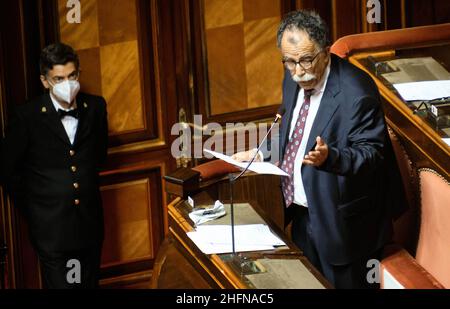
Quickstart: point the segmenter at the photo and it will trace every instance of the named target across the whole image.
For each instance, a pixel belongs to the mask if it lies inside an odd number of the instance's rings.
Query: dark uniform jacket
[[[54,107],[48,93],[16,108],[6,130],[6,135],[1,144],[1,154],[0,173],[2,182],[9,189],[28,222],[31,241],[39,250],[54,251],[76,250],[101,244],[103,237],[103,214],[99,186],[99,169],[107,154],[107,141],[108,133],[106,105],[105,100],[101,97],[79,93],[76,99],[79,112],[79,121],[74,143],[71,144],[58,114]]]

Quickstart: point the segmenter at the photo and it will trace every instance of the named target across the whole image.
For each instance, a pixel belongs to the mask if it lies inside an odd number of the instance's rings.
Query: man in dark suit
[[[279,135],[280,165],[291,177],[282,177],[282,188],[286,210],[285,214],[292,223],[292,238],[308,258],[336,288],[355,288],[378,287],[367,279],[371,259],[380,259],[382,247],[391,239],[394,208],[401,199],[402,188],[386,127],[377,87],[366,73],[329,52],[329,41],[327,28],[323,20],[313,12],[299,11],[288,14],[281,23],[278,34],[278,42],[286,71],[283,86],[283,106],[285,110]],[[236,159],[246,160],[254,151],[234,155]]]
[[[16,108],[6,130],[6,135],[1,144],[1,163],[0,167],[2,183],[8,188],[27,221],[31,240],[40,260],[44,285],[48,288],[94,288],[98,286],[101,249],[103,238],[103,213],[99,188],[99,168],[106,158],[108,133],[106,103],[102,97],[79,93],[79,58],[71,47],[61,43],[48,45],[41,53],[40,62],[41,82],[48,91],[44,95]]]

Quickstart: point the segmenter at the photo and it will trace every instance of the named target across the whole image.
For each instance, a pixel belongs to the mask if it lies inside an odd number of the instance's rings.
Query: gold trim
[[[332,16],[332,38],[333,42],[337,40],[337,14],[336,9],[337,11],[336,4],[336,0],[332,0],[331,4]]]
[[[450,182],[443,176],[439,173],[433,169],[429,168],[420,168],[418,169],[419,177],[421,172],[429,172],[437,176],[442,179],[442,180],[446,182],[447,185],[450,185]]]
[[[213,264],[217,267],[225,277],[233,286],[234,288],[239,289],[247,289],[248,287],[243,284],[233,272],[230,268],[218,255],[214,254],[212,254],[210,259]]]
[[[129,152],[147,150],[152,150],[157,147],[165,146],[167,145],[165,140],[161,139],[157,139],[157,140],[139,142],[113,147],[108,149],[108,155],[115,154],[125,153]]]
[[[160,59],[158,46],[160,45],[158,41],[159,37],[159,30],[158,26],[159,24],[157,21],[160,16],[156,13],[160,11],[156,0],[151,0],[151,15],[152,27],[151,27],[153,42],[152,40],[153,45],[154,61],[154,72],[157,77],[155,80],[155,86],[156,112],[157,117],[158,131],[159,141],[165,145],[166,145],[165,136],[165,131],[163,127],[163,123],[162,116],[163,112],[161,98],[160,68],[160,64],[158,60]]]
[[[401,6],[401,26],[402,28],[406,28],[406,9],[405,0],[401,0],[400,4]]]

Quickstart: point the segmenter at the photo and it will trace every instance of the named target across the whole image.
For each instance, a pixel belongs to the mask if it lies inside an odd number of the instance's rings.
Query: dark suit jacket
[[[28,223],[32,243],[40,250],[55,251],[77,250],[93,245],[100,245],[103,239],[103,214],[99,189],[99,179],[98,174],[101,163],[105,160],[107,151],[107,139],[108,135],[106,105],[105,100],[101,97],[81,93],[76,97],[80,115],[74,145],[71,144],[60,119],[51,101],[48,93],[40,97],[16,108],[7,128],[6,135],[2,142],[0,167],[2,183],[6,185],[15,198]],[[75,200],[79,201],[77,206]]]
[[[331,54],[331,67],[324,94],[307,143],[307,151],[313,150],[318,135],[329,145],[329,156],[321,167],[302,166],[302,178],[308,202],[310,219],[314,239],[319,250],[329,263],[337,265],[349,263],[353,260],[371,253],[380,248],[390,239],[392,231],[391,222],[393,210],[401,201],[403,191],[391,144],[388,136],[377,88],[372,79],[364,72],[336,56]],[[299,88],[286,71],[283,87],[283,102],[286,112],[282,120],[279,140],[282,159],[288,139],[288,133]]]

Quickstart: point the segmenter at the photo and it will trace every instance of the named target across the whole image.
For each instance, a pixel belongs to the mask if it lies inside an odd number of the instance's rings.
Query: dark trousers
[[[41,268],[41,275],[45,289],[94,289],[98,287],[101,253],[101,246],[97,246],[75,251],[59,252],[45,252],[41,250],[37,250]]]
[[[291,230],[293,242],[300,248],[308,259],[325,277],[335,288],[342,289],[352,289],[357,288],[370,289],[379,288],[379,284],[375,283],[370,283],[366,280],[369,269],[367,266],[368,260],[373,259],[381,260],[381,250],[358,259],[349,264],[343,265],[334,265],[327,263],[321,254],[317,249],[312,232],[309,216],[308,208],[296,205],[292,205],[289,210],[292,220],[292,230]]]

